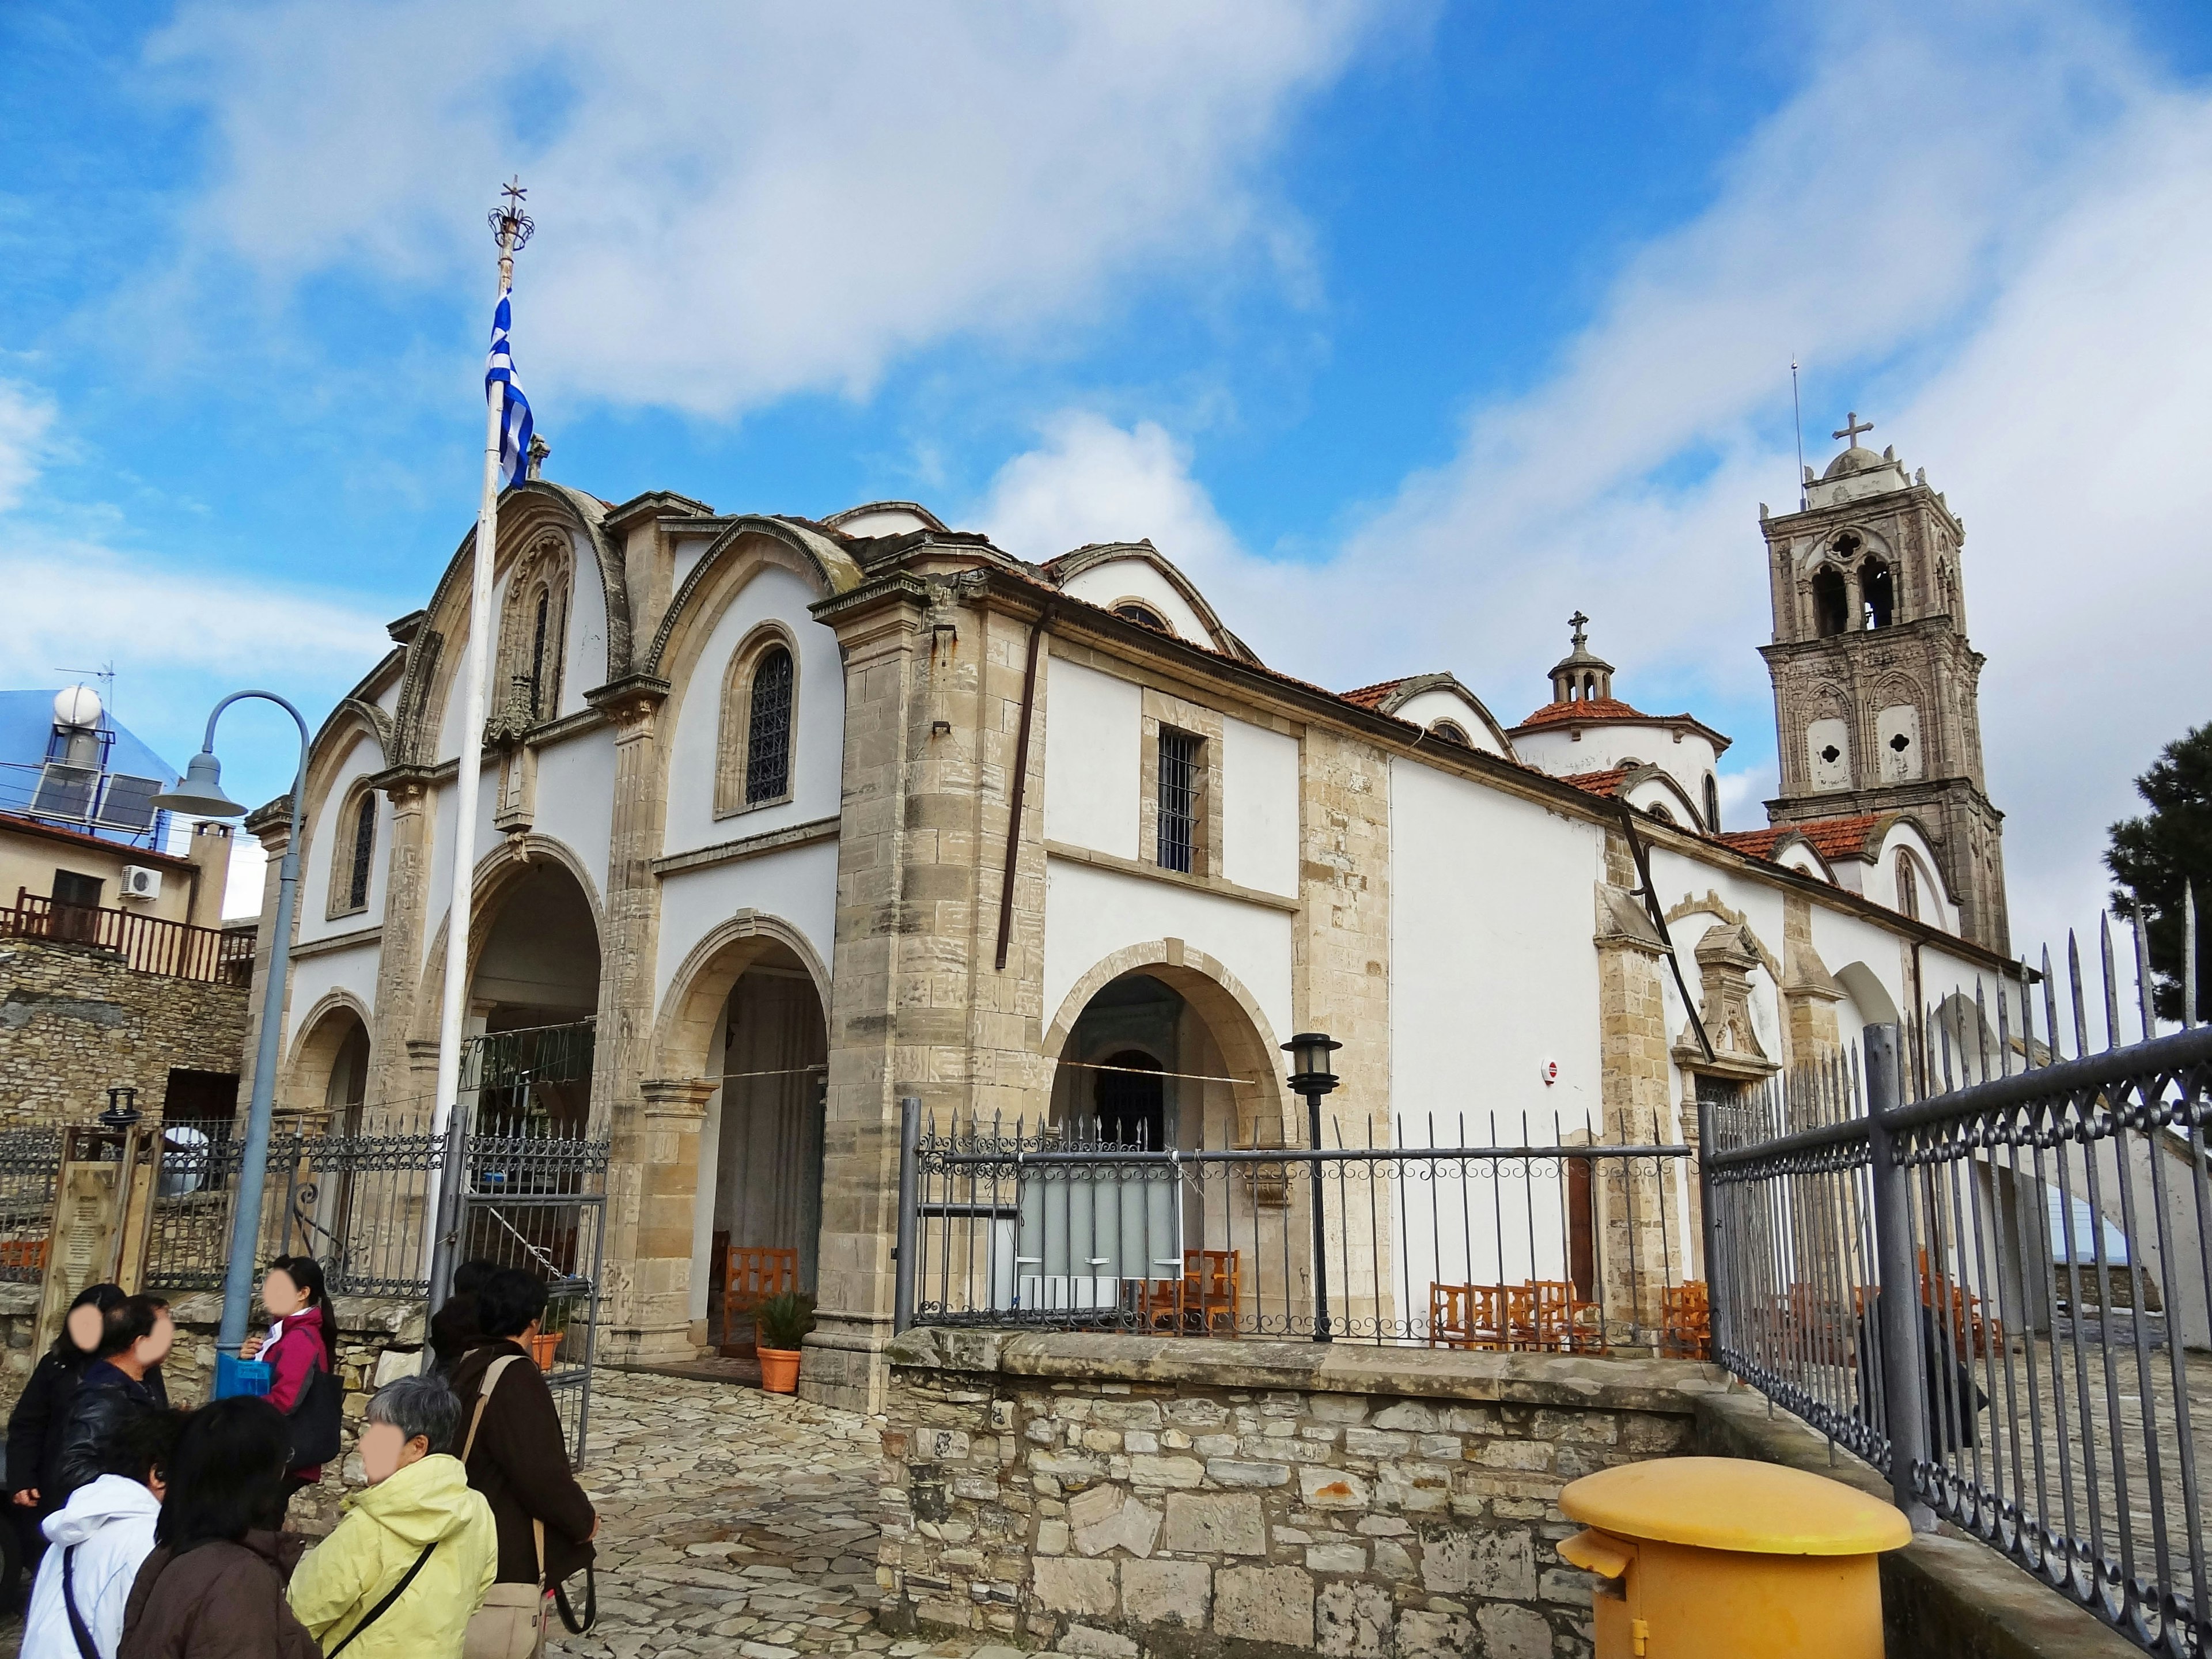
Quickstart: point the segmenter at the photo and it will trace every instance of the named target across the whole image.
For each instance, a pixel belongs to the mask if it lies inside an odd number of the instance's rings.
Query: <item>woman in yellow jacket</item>
[[[288,1589],[292,1610],[330,1657],[343,1650],[347,1659],[461,1659],[466,1627],[495,1580],[498,1536],[489,1504],[470,1486],[461,1461],[447,1453],[459,1423],[459,1403],[441,1379],[425,1376],[399,1379],[378,1392],[369,1402],[358,1446],[368,1488],[348,1502],[345,1516],[327,1539],[301,1559]]]

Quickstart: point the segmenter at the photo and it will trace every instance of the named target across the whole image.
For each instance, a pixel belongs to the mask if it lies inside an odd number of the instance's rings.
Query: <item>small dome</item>
[[[55,725],[68,729],[82,729],[96,726],[102,712],[100,698],[89,687],[80,684],[65,689],[57,695],[53,703]]]
[[[1886,464],[1883,456],[1864,447],[1854,446],[1836,457],[1828,465],[1823,476],[1824,479],[1831,479],[1876,468]]]

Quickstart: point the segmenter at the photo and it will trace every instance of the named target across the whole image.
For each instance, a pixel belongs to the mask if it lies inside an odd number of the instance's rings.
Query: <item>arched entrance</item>
[[[1279,1164],[1158,1159],[1156,1154],[1264,1149],[1302,1141],[1288,1117],[1275,1044],[1250,998],[1219,966],[1179,948],[1142,952],[1135,962],[1110,961],[1077,987],[1052,1034],[1057,1064],[1043,1138],[1053,1146],[1128,1160],[1086,1169],[1079,1178],[1024,1178],[1014,1214],[993,1218],[988,1253],[998,1267],[988,1294],[1024,1308],[1092,1310],[1150,1328],[1288,1331],[1310,1308],[1310,1225],[1304,1183]]]
[[[698,1213],[708,1234],[705,1314],[710,1346],[741,1348],[750,1342],[750,1313],[762,1296],[788,1287],[813,1294],[817,1280],[827,1061],[827,1023],[813,974],[788,944],[769,937],[755,940],[723,1006],[717,1032],[719,1091],[702,1124]]]
[[[581,1133],[589,1120],[592,1042],[588,1025],[599,1002],[600,962],[598,925],[592,902],[573,873],[556,859],[539,859],[499,890],[476,957],[470,988],[466,1031],[476,1041],[462,1080],[464,1093],[475,1095],[473,1118],[480,1131],[500,1125],[502,1132]]]

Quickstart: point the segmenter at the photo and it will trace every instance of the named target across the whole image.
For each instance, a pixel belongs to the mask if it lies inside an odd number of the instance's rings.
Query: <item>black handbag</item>
[[[313,1369],[288,1414],[292,1431],[294,1469],[325,1464],[336,1460],[340,1452],[344,1389],[341,1382],[330,1371],[319,1365]]]

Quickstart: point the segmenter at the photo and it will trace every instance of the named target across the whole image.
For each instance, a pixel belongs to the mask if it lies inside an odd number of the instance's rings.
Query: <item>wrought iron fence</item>
[[[2090,990],[2072,950],[2063,985],[2045,960],[2039,995],[2027,973],[1932,1009],[1909,1029],[1869,1028],[1863,1076],[1846,1063],[1735,1106],[1707,1108],[1705,1180],[1716,1353],[1729,1368],[1885,1471],[1905,1506],[1923,1505],[1986,1540],[2153,1652],[2212,1653],[2201,1469],[2212,1453],[2212,1027],[2156,1036],[2146,971],[2139,975],[2136,1042],[2123,1043],[2122,997],[2106,935],[2100,1042],[2091,1037]]]
[[[1685,1319],[1677,1270],[1695,1230],[1685,1146],[1643,1118],[1620,1123],[1609,1141],[1590,1122],[1484,1123],[1487,1139],[1469,1137],[1467,1125],[1398,1124],[1395,1146],[1164,1147],[1126,1143],[1102,1121],[1009,1125],[956,1118],[942,1129],[908,1100],[902,1129],[896,1322],[1105,1330],[1212,1336],[1337,1337],[1392,1344],[1502,1350],[1688,1352],[1703,1340]],[[1320,1205],[1322,1273],[1315,1273],[1315,1205]]]
[[[0,908],[0,934],[91,946],[119,953],[131,969],[148,973],[243,988],[251,983],[256,941],[252,931],[203,927],[117,908],[73,905],[20,889],[15,906]]]
[[[58,1130],[32,1127],[0,1132],[0,1282],[38,1283],[42,1279],[61,1161],[60,1133]]]

